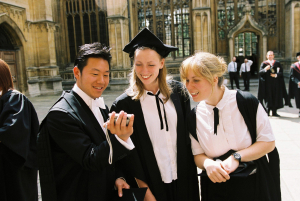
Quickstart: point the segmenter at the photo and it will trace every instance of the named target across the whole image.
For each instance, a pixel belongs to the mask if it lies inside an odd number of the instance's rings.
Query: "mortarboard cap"
[[[135,51],[138,47],[143,47],[141,46],[147,47],[151,47],[149,48],[155,47],[156,52],[164,58],[167,57],[170,52],[178,50],[178,48],[173,46],[170,46],[165,44],[156,36],[150,31],[146,28],[145,28],[137,34],[124,48],[123,51],[127,53],[129,53],[129,57],[131,57],[133,56]]]
[[[118,196],[118,192],[117,189],[114,193],[112,201],[143,201],[147,190],[147,188],[132,188],[130,189],[122,189],[123,195],[124,196],[120,197]]]
[[[296,57],[300,56],[300,52],[298,52],[297,54],[296,52]]]

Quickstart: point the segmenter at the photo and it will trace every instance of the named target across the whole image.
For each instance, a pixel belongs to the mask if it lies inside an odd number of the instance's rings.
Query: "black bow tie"
[[[219,123],[219,110],[216,106],[214,109],[213,107],[214,113],[214,134],[218,135],[217,134],[217,127]]]
[[[162,103],[164,112],[164,115],[166,127],[166,131],[168,131],[168,125],[166,115],[164,104],[162,100],[158,97],[160,93],[160,91],[155,95],[150,92],[147,92],[147,94],[151,96],[155,96],[156,100],[157,110],[158,110],[161,126],[161,131],[164,127],[163,124],[162,115],[161,113],[159,101]]]

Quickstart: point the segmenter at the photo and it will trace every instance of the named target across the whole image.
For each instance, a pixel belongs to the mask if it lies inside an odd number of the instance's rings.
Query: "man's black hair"
[[[98,42],[94,42],[96,43],[89,44],[85,44],[79,47],[79,51],[76,58],[74,62],[74,66],[77,66],[81,73],[82,73],[83,68],[87,65],[88,58],[101,58],[107,61],[109,64],[110,66],[110,62],[112,57],[110,53],[110,50],[111,48],[105,46]]]

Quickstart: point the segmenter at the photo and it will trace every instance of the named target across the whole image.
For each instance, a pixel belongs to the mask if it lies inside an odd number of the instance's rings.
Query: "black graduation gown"
[[[283,69],[280,63],[280,62],[275,60],[273,67],[274,69],[274,73],[277,74],[277,79],[270,76],[271,72],[271,69],[265,72],[264,68],[269,65],[268,61],[266,61],[262,62],[260,69],[259,76],[260,74],[259,81],[258,95],[258,99],[263,105],[263,100],[265,101],[267,110],[268,109],[272,109],[274,110],[278,109],[283,108],[283,99],[285,99],[285,105],[290,105],[289,99],[287,93],[283,76]],[[279,72],[277,73],[277,68],[279,68]]]
[[[118,112],[122,110],[130,114],[135,114],[134,125],[134,132],[131,137],[132,140],[136,148],[131,154],[120,162],[126,173],[130,176],[125,179],[131,182],[131,186],[135,186],[133,176],[147,183],[157,201],[165,201],[167,200],[163,182],[160,173],[155,156],[150,138],[145,123],[140,101],[136,100],[124,93],[116,99],[111,108],[111,111]],[[187,132],[186,119],[187,115],[190,111],[190,101],[186,91],[184,91],[181,83],[174,81],[170,82],[173,91],[171,95],[171,100],[173,101],[177,114],[177,173],[178,177],[177,182],[177,199],[180,200],[199,201],[199,193],[196,167],[193,158],[191,148],[191,144],[188,131]]]
[[[280,161],[278,152],[276,146],[273,151],[267,154],[268,158],[264,156],[254,161],[257,166],[257,171],[255,174],[256,178],[255,191],[255,201],[281,201],[280,176]],[[257,110],[259,103],[258,101],[251,93],[238,90],[236,96],[238,108],[243,117],[251,136],[252,144],[256,142],[257,130],[256,122]],[[192,136],[198,141],[198,138],[196,132],[196,106],[190,113],[188,117],[188,123],[189,130]],[[202,201],[209,201],[213,198],[208,197],[208,193],[207,184],[209,181],[209,177],[201,177],[201,191]],[[241,197],[240,200],[248,200]]]
[[[292,64],[290,73],[289,88],[289,98],[294,99],[295,97],[296,107],[300,109],[300,88],[298,88],[298,82],[300,82],[300,66],[299,62],[295,62],[297,63]]]
[[[129,151],[116,139],[114,135],[110,135],[113,148],[113,164],[109,165],[108,161],[109,153],[109,147],[102,129],[94,115],[90,109],[77,93],[72,92],[64,92],[59,100],[50,110],[48,114],[42,123],[38,141],[39,159],[41,186],[43,201],[47,200],[52,201],[56,200],[71,201],[105,201],[111,200],[116,175],[114,162],[126,156]],[[105,121],[108,117],[108,108],[101,111]]]
[[[33,201],[37,200],[37,164],[36,141],[39,125],[37,114],[32,104],[24,95],[17,91],[8,90],[0,99],[0,179],[0,201]]]

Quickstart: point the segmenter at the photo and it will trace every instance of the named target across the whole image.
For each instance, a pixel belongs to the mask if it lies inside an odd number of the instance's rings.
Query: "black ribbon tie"
[[[213,107],[214,113],[214,134],[218,135],[217,134],[217,127],[219,124],[219,110],[216,106],[214,109]]]
[[[155,95],[150,92],[147,92],[147,94],[151,96],[155,96],[156,100],[157,109],[158,111],[161,125],[161,129],[162,131],[164,127],[163,124],[162,116],[159,102],[161,102],[163,106],[164,114],[165,121],[166,127],[166,131],[168,131],[168,125],[166,115],[164,104],[163,100],[158,97],[160,93],[160,91]]]

